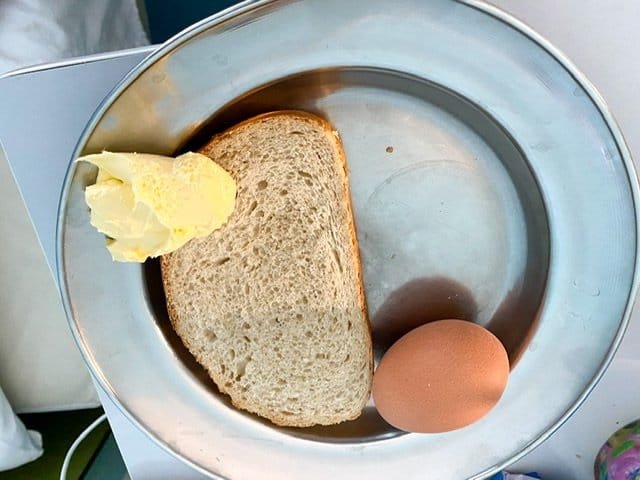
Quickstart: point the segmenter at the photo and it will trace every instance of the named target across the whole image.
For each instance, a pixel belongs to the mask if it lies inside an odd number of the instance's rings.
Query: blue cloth
[[[537,473],[533,472],[525,474],[514,474],[506,472],[501,472],[489,478],[489,480],[519,480],[542,479]]]

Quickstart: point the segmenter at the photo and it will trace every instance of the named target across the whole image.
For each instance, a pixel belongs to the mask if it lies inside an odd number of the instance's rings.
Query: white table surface
[[[113,56],[85,59],[76,64],[51,66],[0,79],[0,138],[37,232],[50,268],[55,269],[55,222],[58,197],[67,161],[89,115],[122,75],[145,55],[148,50],[141,49]],[[599,89],[620,124],[635,158],[640,158],[640,98],[636,92],[640,85],[640,53],[636,53],[640,38],[640,0],[563,0],[495,0],[495,4],[512,13],[537,30],[568,55]],[[512,471],[538,470],[546,480],[586,480],[592,477],[593,459],[599,447],[612,432],[626,423],[640,417],[640,320],[636,312],[614,361],[597,387],[571,419],[537,449],[511,467]],[[99,387],[100,396],[131,477],[135,480],[200,479],[204,477],[167,454],[136,429]]]

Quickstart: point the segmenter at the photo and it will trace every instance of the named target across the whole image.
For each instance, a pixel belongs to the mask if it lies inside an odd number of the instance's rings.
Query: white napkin
[[[38,432],[27,430],[19,418],[15,416],[1,388],[0,389],[0,471],[12,469],[34,460],[41,456],[43,452],[42,447],[42,440],[41,436]]]
[[[77,56],[147,45],[149,41],[143,27],[137,5],[135,0],[1,0],[0,5],[0,73],[23,66]]]

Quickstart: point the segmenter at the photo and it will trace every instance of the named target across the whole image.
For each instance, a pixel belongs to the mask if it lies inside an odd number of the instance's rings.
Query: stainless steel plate
[[[58,237],[59,275],[73,329],[92,370],[123,411],[158,443],[203,472],[228,478],[481,478],[526,452],[568,417],[594,385],[608,363],[622,335],[636,287],[637,185],[630,157],[619,132],[593,88],[559,54],[527,28],[492,7],[474,2],[404,0],[398,1],[284,0],[243,4],[192,27],[145,60],[105,99],[78,144],[77,155],[105,149],[170,153],[196,146],[201,139],[253,114],[281,108],[301,108],[326,116],[341,134],[347,155],[368,302],[377,355],[411,326],[433,319],[458,316],[484,324],[500,337],[510,354],[512,373],[508,389],[498,406],[483,420],[463,430],[439,435],[402,434],[386,424],[369,404],[360,419],[339,426],[307,429],[281,429],[232,408],[181,344],[168,325],[156,262],[144,267],[111,263],[101,236],[90,227],[82,189],[94,181],[95,171],[85,165],[71,165],[61,202]]]

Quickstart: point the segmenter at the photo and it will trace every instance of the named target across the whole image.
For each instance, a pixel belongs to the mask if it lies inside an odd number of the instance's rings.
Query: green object
[[[595,460],[594,471],[596,480],[640,480],[640,419],[622,427],[609,437],[598,453]]]
[[[629,450],[635,446],[635,442],[632,440],[627,440],[614,449],[612,453],[613,458],[619,457],[621,454]]]
[[[73,442],[87,426],[103,413],[101,408],[93,409],[20,415],[21,419],[27,428],[40,432],[43,438],[43,445],[44,453],[40,458],[21,467],[0,473],[0,480],[58,480],[65,455]],[[79,446],[74,455],[70,466],[68,480],[79,480],[89,464],[109,433],[108,423],[104,422],[95,429]]]

